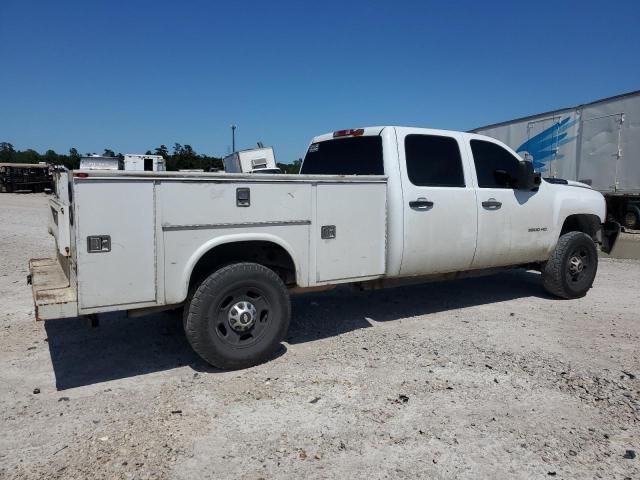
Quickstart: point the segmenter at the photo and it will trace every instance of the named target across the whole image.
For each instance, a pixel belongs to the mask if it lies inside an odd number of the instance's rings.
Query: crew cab
[[[125,171],[65,171],[57,173],[55,198],[51,198],[49,230],[56,238],[56,256],[30,260],[30,272],[38,321],[120,310],[135,314],[182,308],[185,333],[194,350],[210,364],[223,368],[241,368],[267,360],[285,336],[290,320],[289,292],[351,283],[363,289],[488,273],[505,268],[522,267],[541,271],[543,288],[559,298],[576,298],[585,295],[595,279],[598,258],[596,242],[609,251],[615,238],[615,229],[605,228],[605,200],[601,194],[578,182],[545,181],[533,172],[532,165],[499,141],[478,134],[419,128],[387,126],[340,130],[312,139],[298,175],[279,175]]]

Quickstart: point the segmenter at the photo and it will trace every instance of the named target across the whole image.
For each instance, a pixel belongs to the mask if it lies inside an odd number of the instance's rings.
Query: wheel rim
[[[266,295],[259,289],[251,286],[245,286],[232,289],[221,297],[210,317],[211,322],[216,334],[220,340],[229,345],[236,347],[248,346],[258,341],[266,329],[269,322],[271,307]]]
[[[573,251],[569,257],[567,264],[567,275],[570,282],[574,284],[577,284],[583,281],[590,273],[591,264],[589,251],[585,248],[580,248]]]
[[[257,311],[255,307],[251,302],[245,301],[241,301],[234,304],[228,311],[228,322],[232,329],[238,332],[245,332],[250,330],[255,324],[257,315]]]
[[[624,217],[625,223],[628,227],[634,227],[636,226],[638,222],[636,216],[637,215],[633,212],[627,212]]]

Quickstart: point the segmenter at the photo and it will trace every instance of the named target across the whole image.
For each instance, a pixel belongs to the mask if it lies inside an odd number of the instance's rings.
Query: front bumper
[[[35,315],[37,321],[53,319],[74,317],[78,316],[77,290],[70,283],[62,267],[56,258],[44,258],[42,259],[30,259],[29,264],[29,275],[28,280],[32,285],[32,290],[35,308]]]

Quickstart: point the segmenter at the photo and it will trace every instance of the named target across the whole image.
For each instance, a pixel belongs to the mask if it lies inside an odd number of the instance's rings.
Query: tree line
[[[182,169],[202,169],[207,172],[213,169],[223,170],[222,158],[199,154],[190,145],[175,143],[171,152],[165,145],[161,145],[153,150],[146,150],[145,155],[161,155],[165,160],[167,170],[174,171]],[[76,148],[70,148],[67,154],[58,153],[51,149],[42,154],[32,149],[22,151],[16,150],[10,142],[0,142],[0,163],[35,163],[44,162],[50,165],[62,165],[69,169],[79,169],[80,159],[84,156],[96,155],[96,152],[81,155]],[[285,173],[298,173],[302,161],[299,159],[290,164],[277,162],[277,166]],[[123,154],[116,152],[106,147],[101,154],[103,156],[124,159]]]

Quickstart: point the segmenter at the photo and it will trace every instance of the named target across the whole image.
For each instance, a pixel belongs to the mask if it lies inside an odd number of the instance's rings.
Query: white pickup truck
[[[290,317],[289,293],[350,283],[369,288],[495,272],[503,268],[524,267],[541,271],[544,288],[556,297],[573,298],[585,295],[595,279],[598,258],[595,242],[610,250],[617,231],[604,229],[605,203],[602,195],[579,182],[544,181],[512,150],[496,140],[475,134],[429,129],[386,126],[344,130],[318,136],[310,144],[299,175],[281,175],[105,171],[58,172],[55,197],[50,202],[50,231],[56,239],[56,257],[30,260],[30,272],[37,319],[45,320],[121,310],[136,314],[183,307],[183,322],[188,340],[197,353],[210,364],[223,368],[240,368],[268,360],[286,335]]]

